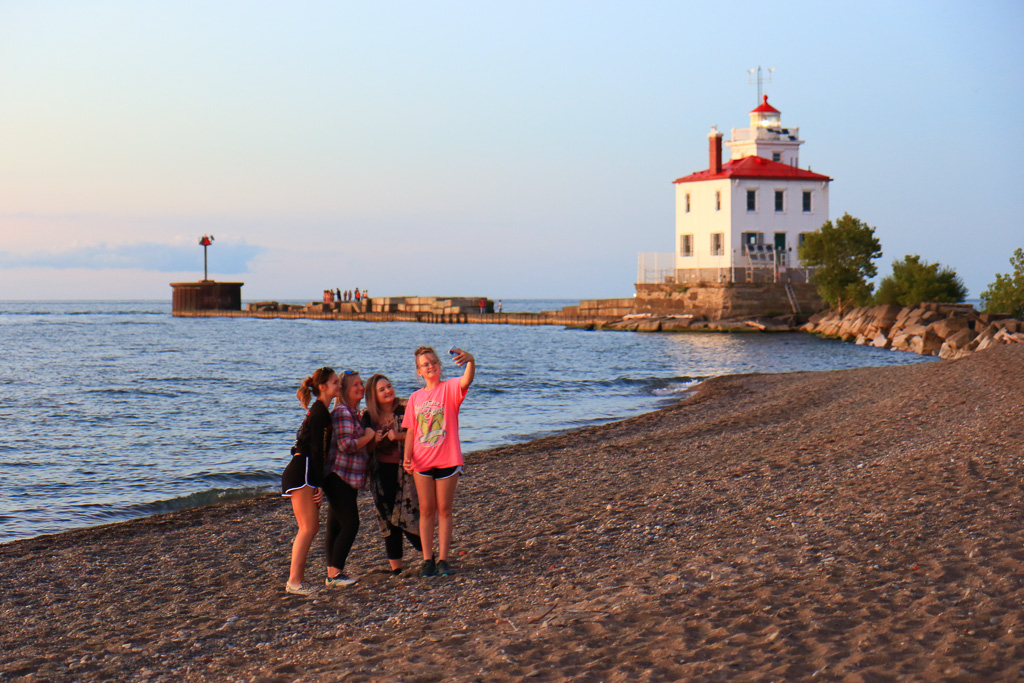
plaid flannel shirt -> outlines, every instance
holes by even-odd
[[[343,402],[339,402],[332,413],[332,431],[328,457],[329,469],[355,489],[363,489],[367,482],[367,464],[368,458],[366,448],[356,448],[356,441],[364,435],[365,430],[356,414]]]

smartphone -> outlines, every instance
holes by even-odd
[[[454,359],[458,354],[457,348],[453,347],[451,348],[450,348],[448,352],[450,356]]]

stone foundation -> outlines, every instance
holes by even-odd
[[[712,321],[736,318],[771,317],[796,313],[807,316],[825,308],[814,284],[796,283],[788,285],[796,299],[798,311],[794,311],[783,283],[703,283],[693,285],[669,284],[636,284],[635,312],[659,315],[690,315]]]

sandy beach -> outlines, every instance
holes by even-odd
[[[389,574],[368,495],[361,496],[362,528],[348,566],[360,583],[305,599],[283,593],[294,523],[288,500],[274,496],[0,544],[0,680],[307,681],[510,681],[514,680],[649,681],[696,680],[765,681],[1020,680],[1024,666],[1024,344],[990,349],[960,360],[883,368],[714,378],[677,405],[619,422],[471,455],[456,498],[454,577],[422,579],[414,556],[401,576]],[[321,529],[307,577],[322,582],[324,571]],[[543,419],[545,406],[523,406]]]

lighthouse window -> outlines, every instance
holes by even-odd
[[[781,162],[781,153],[779,152],[773,152],[772,155],[772,161],[777,162]]]
[[[811,198],[812,192],[808,191],[804,191],[802,195],[802,212],[811,212],[812,208]]]
[[[756,211],[756,190],[747,190],[747,211],[750,212]]]
[[[689,193],[688,192],[685,196],[685,213],[689,213],[691,209],[691,197]]]
[[[784,212],[784,191],[776,190],[774,194],[774,208],[776,212]]]
[[[716,190],[715,195],[715,210],[720,212],[721,208],[721,192]]]
[[[711,255],[724,255],[724,233],[711,233]]]
[[[680,235],[680,256],[688,257],[693,255],[693,234],[686,234],[684,235]]]

